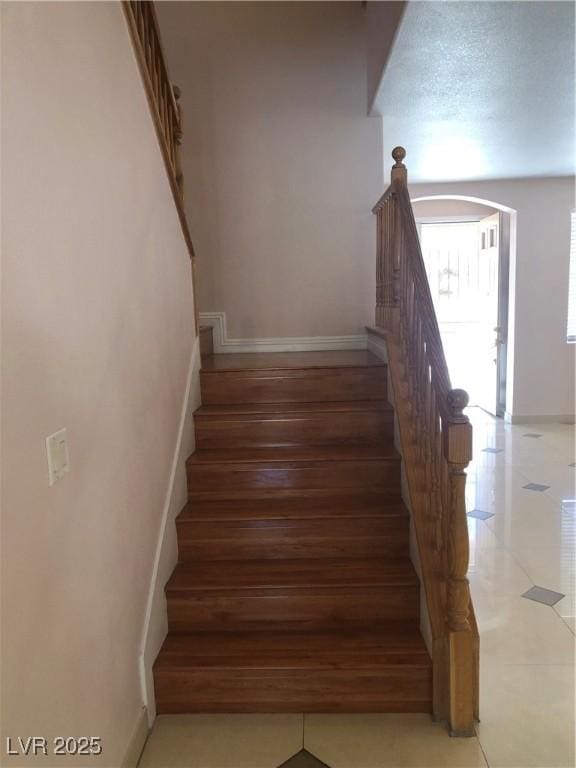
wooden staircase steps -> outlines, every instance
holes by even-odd
[[[400,458],[393,445],[394,415],[386,396],[387,368],[367,351],[247,355],[214,355],[204,358],[201,378],[203,406],[195,413],[196,450],[187,463],[189,501],[176,520],[180,560],[166,587],[169,632],[154,668],[158,712],[431,711],[431,663],[418,629],[420,585],[409,558],[409,517],[401,499]]]
[[[210,521],[217,518],[219,524],[228,520],[246,520],[335,518],[344,517],[354,519],[367,516],[372,517],[408,515],[401,498],[392,496],[387,493],[365,493],[312,495],[306,492],[306,495],[281,497],[277,498],[275,494],[263,494],[256,498],[248,499],[228,499],[212,498],[202,501],[188,502],[178,517],[178,521],[193,520],[200,520]]]
[[[293,629],[308,628],[313,629],[360,625],[369,626],[379,622],[418,620],[419,583],[408,559],[384,561],[378,558],[357,560],[349,559],[299,559],[288,560],[234,561],[179,563],[166,587],[169,628],[178,631],[214,631],[260,629],[279,624]]]
[[[329,488],[382,490],[398,487],[400,475],[400,459],[394,448],[384,445],[350,447],[346,446],[313,447],[307,446],[272,448],[224,450],[198,450],[188,459],[187,468],[189,487],[199,491],[218,491],[224,484],[228,490],[257,489],[302,489]]]
[[[384,493],[379,496],[315,497],[304,496],[278,499],[270,498],[189,502],[176,521],[177,526],[180,561],[224,560],[278,558],[318,558],[408,556],[408,516],[401,501],[391,501]]]
[[[340,402],[345,401],[386,400],[387,369],[381,362],[366,355],[362,365],[298,367],[204,368],[200,373],[202,404],[207,405],[276,402]],[[213,355],[212,359],[219,357],[233,357],[233,355]]]
[[[201,407],[195,415],[196,445],[198,449],[304,445],[312,440],[315,445],[380,443],[387,439],[391,443],[393,439],[393,409],[383,400],[362,401],[328,401],[320,403],[300,402],[296,403],[274,402],[208,406]]]
[[[428,711],[432,685],[430,659],[415,625],[398,623],[373,629],[303,632],[286,631],[236,632],[232,638],[226,633],[173,634],[168,636],[154,669],[158,702],[165,713],[199,712],[415,712]]]

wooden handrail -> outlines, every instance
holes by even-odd
[[[181,120],[180,111],[175,91],[169,77],[161,43],[157,19],[153,3],[145,0],[131,0],[123,4],[135,45],[139,54],[139,62],[149,88],[149,99],[160,129],[162,142],[165,146],[169,169],[176,180],[177,174],[177,159],[181,138]]]
[[[385,336],[411,511],[413,519],[432,636],[432,656],[434,675],[434,716],[448,721],[452,734],[471,735],[478,715],[478,674],[479,640],[467,577],[469,550],[465,497],[466,468],[471,458],[472,436],[471,426],[464,411],[469,399],[465,391],[452,388],[422,254],[407,185],[404,148],[396,147],[392,153],[395,163],[392,169],[390,185],[373,209],[377,219],[377,260],[376,327]]]
[[[180,153],[182,138],[182,112],[180,102],[180,89],[171,82],[162,46],[154,4],[151,0],[127,0],[122,3],[140,72],[142,77],[147,98],[183,234],[192,263],[196,334],[199,328],[196,294],[195,254],[184,207],[183,192],[184,187]]]

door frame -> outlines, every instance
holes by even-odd
[[[498,324],[501,329],[502,342],[498,355],[497,376],[497,417],[507,417],[512,411],[514,366],[515,280],[517,211],[515,209],[494,201],[474,196],[442,194],[416,196],[411,198],[412,203],[423,201],[461,201],[479,204],[500,212],[501,225],[499,229],[500,244],[498,270]],[[480,221],[484,216],[480,214],[418,217],[416,224],[420,235],[420,223],[452,223],[468,221]]]

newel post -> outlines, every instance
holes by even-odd
[[[392,331],[397,328],[398,320],[399,294],[399,261],[402,242],[402,223],[400,218],[401,212],[397,201],[393,193],[389,189],[382,201],[375,210],[377,217],[377,270],[376,281],[377,285],[376,308],[376,326]],[[407,184],[407,171],[405,166],[402,162],[406,155],[404,147],[395,147],[392,152],[392,156],[395,162],[391,170],[391,186],[398,182]]]
[[[450,417],[444,428],[444,452],[449,472],[449,494],[447,566],[447,625],[449,664],[449,706],[450,728],[452,735],[473,735],[474,709],[474,640],[469,621],[470,592],[467,576],[469,557],[469,544],[465,498],[466,468],[472,456],[472,428],[463,411],[468,403],[468,394],[463,390],[452,390],[448,393],[447,404]]]

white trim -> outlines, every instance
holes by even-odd
[[[453,223],[479,223],[485,216],[485,214],[471,214],[467,215],[457,215],[435,216],[415,216],[416,224],[433,224],[444,223],[448,224]]]
[[[419,195],[415,197],[411,197],[411,203],[423,201],[446,200],[459,200],[469,202],[478,203],[482,205],[512,214],[517,212],[516,210],[500,203],[475,196],[454,194],[428,194],[426,195]],[[422,187],[427,183],[421,183]],[[447,184],[454,182],[445,182]],[[433,181],[431,184],[435,184]]]
[[[211,326],[213,330],[214,354],[231,353],[276,352],[367,349],[367,338],[365,334],[341,336],[285,337],[251,338],[230,338],[227,333],[226,312],[204,312],[199,315],[201,325]]]
[[[377,336],[373,334],[368,333],[367,340],[367,349],[372,352],[378,357],[385,362],[388,362],[388,358],[386,342],[382,337]]]
[[[516,414],[512,414],[506,411],[504,415],[504,419],[507,423],[516,424],[537,424],[558,423],[570,425],[574,424],[576,420],[574,414],[542,414],[538,415]]]
[[[182,468],[189,453],[187,449],[188,436],[184,434],[191,417],[189,412],[197,407],[199,398],[199,381],[200,355],[199,336],[193,341],[177,436],[174,448],[172,464],[156,545],[153,567],[148,589],[148,594],[142,634],[139,661],[139,673],[142,699],[146,709],[150,727],[156,716],[154,691],[152,675],[152,664],[160,648],[161,642],[167,631],[167,625],[159,626],[158,594],[163,595],[165,572],[171,572],[177,561],[177,547],[170,548],[168,541],[170,531],[168,523],[181,509],[172,509],[178,501],[178,496],[186,497],[186,489],[179,486],[185,482],[185,472]],[[162,621],[166,621],[166,613],[162,604]],[[186,455],[182,456],[184,446]]]
[[[121,768],[136,768],[145,745],[149,734],[148,719],[146,707],[142,707],[139,713],[135,726],[131,735],[121,764]]]

